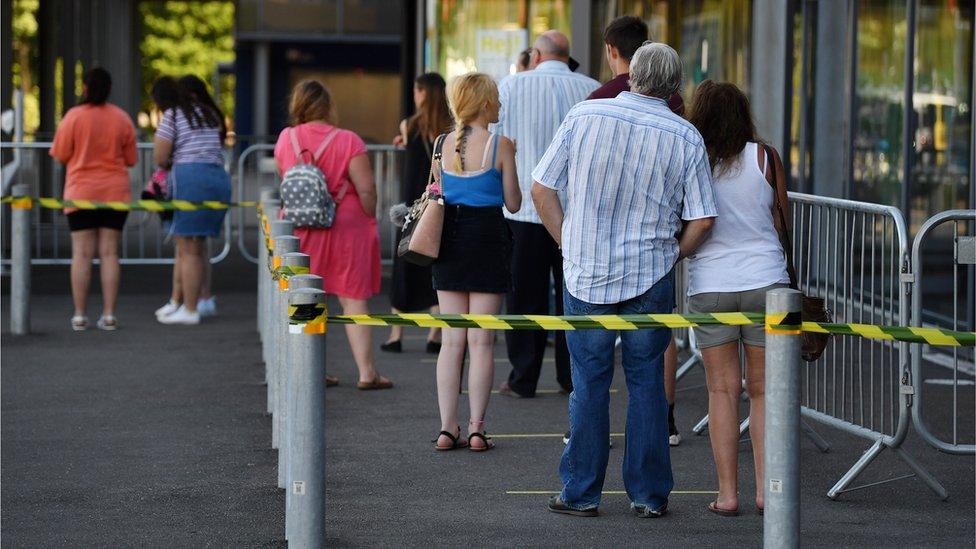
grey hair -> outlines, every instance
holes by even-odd
[[[629,83],[633,92],[645,95],[661,98],[666,100],[678,90],[682,82],[682,67],[679,56],[675,50],[666,44],[647,41],[637,50],[631,60]]]

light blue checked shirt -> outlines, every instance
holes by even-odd
[[[516,142],[516,164],[521,191],[528,198],[532,185],[532,171],[545,152],[563,119],[573,106],[586,99],[589,94],[600,86],[599,82],[587,76],[571,72],[566,63],[558,61],[544,61],[531,70],[504,77],[499,84],[499,94],[501,105],[499,121],[491,130]],[[531,200],[524,200],[520,210],[515,215],[503,210],[507,218],[521,222],[542,223]]]
[[[625,91],[616,98],[582,102],[570,111],[532,175],[540,184],[557,191],[565,191],[568,201],[561,233],[566,288],[576,299],[595,304],[619,303],[643,294],[673,268],[679,253],[676,236],[682,221],[718,216],[712,193],[710,167],[702,137],[691,124],[671,112],[665,101]]]

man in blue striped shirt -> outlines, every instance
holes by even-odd
[[[681,64],[676,51],[664,44],[646,43],[633,54],[630,77],[631,90],[614,99],[590,100],[572,108],[534,172],[533,200],[545,227],[563,247],[566,313],[572,315],[671,313],[674,306],[673,268],[678,259],[691,254],[706,237],[717,213],[712,195],[710,166],[701,135],[693,126],[670,111],[666,101],[681,85]],[[570,397],[570,439],[559,466],[564,490],[548,502],[550,511],[585,516],[597,515],[609,454],[609,390],[613,375],[615,331],[587,330],[568,333],[574,390]],[[669,493],[673,487],[668,441],[667,403],[663,386],[663,354],[671,338],[669,329],[621,331],[623,367],[629,392],[623,479],[635,513],[641,517],[658,517],[666,514]],[[564,207],[558,193],[564,190],[569,203]]]
[[[532,186],[531,172],[546,150],[564,117],[574,105],[583,100],[599,86],[598,82],[584,75],[573,73],[569,68],[569,41],[561,32],[551,30],[539,35],[531,51],[530,65],[534,69],[506,77],[499,84],[501,110],[494,131],[513,140],[516,145],[516,165],[522,192],[527,196]],[[562,259],[558,248],[544,227],[531,202],[526,201],[520,211],[514,214],[505,213],[514,239],[511,268],[513,284],[507,299],[507,313],[512,314],[549,314],[550,279],[554,280],[556,289],[556,314],[562,314]],[[545,352],[547,335],[544,331],[511,331],[506,334],[508,356],[513,368],[506,383],[499,389],[502,394],[515,397],[531,397],[535,394]],[[572,391],[569,355],[563,332],[557,332],[555,354],[557,381],[566,394]]]

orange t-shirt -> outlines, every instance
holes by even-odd
[[[74,199],[108,201],[131,201],[130,181],[127,167],[135,165],[137,160],[135,132],[132,121],[126,112],[114,105],[107,103],[102,105],[92,105],[84,104],[70,109],[65,115],[57,129],[49,154],[67,166],[64,194],[64,199]]]

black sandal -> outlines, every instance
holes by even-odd
[[[468,447],[468,441],[460,438],[460,429],[458,425],[458,434],[456,435],[446,431],[441,431],[438,435],[432,442],[435,446],[435,451],[448,451]],[[438,441],[441,436],[445,436],[452,442],[451,446],[441,446],[437,444]]]
[[[490,437],[485,436],[485,434],[478,432],[473,432],[468,435],[469,440],[475,438],[480,438],[484,442],[484,446],[479,447],[475,447],[469,443],[467,448],[471,451],[476,452],[482,452],[490,450],[495,447],[494,443],[490,442]]]

